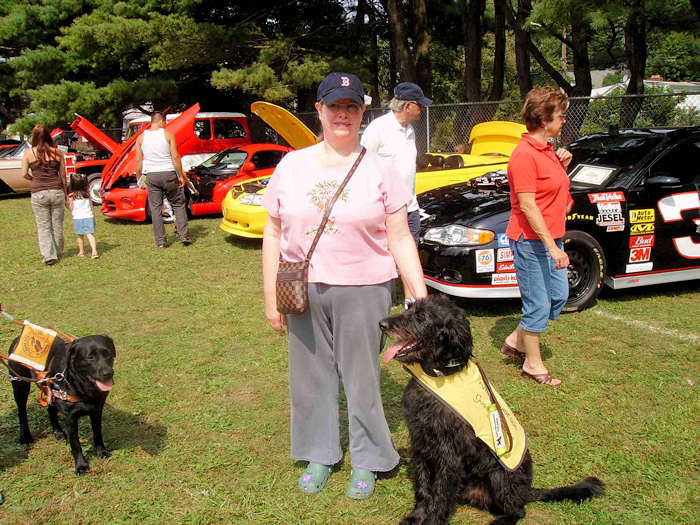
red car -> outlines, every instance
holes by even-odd
[[[220,214],[222,209],[221,202],[234,185],[249,179],[271,175],[275,167],[286,153],[293,149],[288,147],[274,144],[250,144],[228,149],[216,154],[187,173],[192,185],[185,190],[189,216]],[[134,179],[127,187],[115,188],[104,194],[102,213],[110,217],[136,221],[143,221],[149,218],[150,211],[147,204],[148,196],[147,190],[138,188]],[[167,202],[163,211],[165,221],[172,221],[172,210]]]

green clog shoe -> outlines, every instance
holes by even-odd
[[[352,469],[350,482],[346,494],[350,498],[359,500],[368,498],[374,493],[376,476],[374,472],[364,469]]]
[[[330,466],[313,463],[309,463],[305,471],[304,471],[299,479],[299,487],[302,492],[307,493],[315,493],[319,492],[323,489],[327,482],[332,470]]]

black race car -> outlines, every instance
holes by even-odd
[[[700,278],[700,126],[673,130],[624,130],[588,135],[567,146],[573,155],[569,170],[574,206],[567,219],[564,245],[570,259],[569,274],[570,296],[565,310],[572,311],[583,309],[593,304],[604,283],[615,289]],[[426,282],[430,287],[455,296],[481,298],[519,297],[513,259],[505,233],[510,213],[509,189],[505,171],[496,171],[468,182],[435,189],[419,195],[422,231],[419,252]]]

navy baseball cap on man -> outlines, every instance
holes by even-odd
[[[317,92],[317,101],[322,100],[325,105],[332,104],[342,99],[350,99],[356,101],[361,105],[365,104],[365,94],[360,80],[356,75],[342,72],[332,72],[326,76],[319,86]]]
[[[394,99],[405,101],[413,101],[424,107],[430,106],[433,101],[425,96],[421,88],[417,84],[409,82],[402,82],[397,85],[394,90]]]

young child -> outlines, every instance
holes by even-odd
[[[71,174],[68,199],[68,205],[71,211],[79,250],[77,255],[81,257],[85,256],[84,249],[84,241],[83,236],[87,236],[92,252],[92,258],[95,259],[99,257],[96,245],[96,240],[94,235],[95,229],[95,224],[91,201],[89,198],[87,176],[75,173]]]

